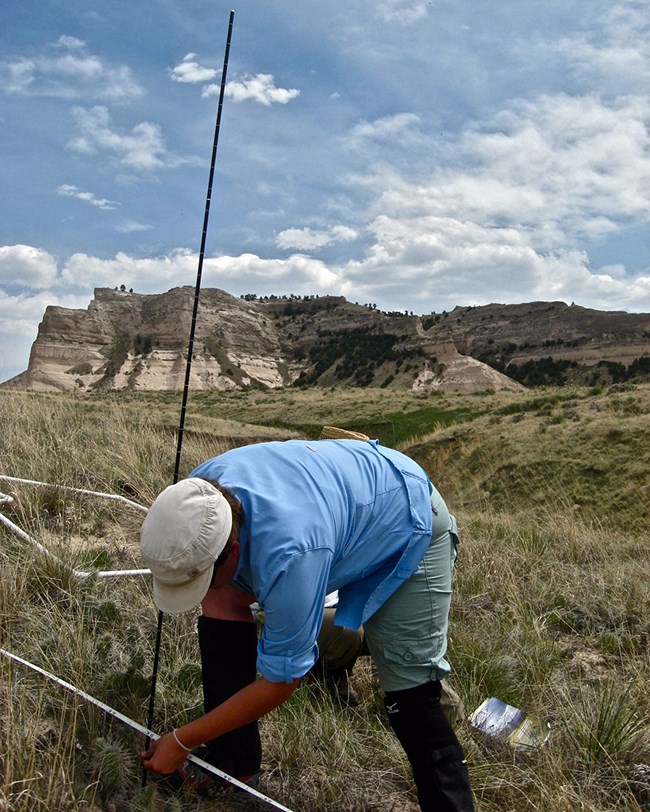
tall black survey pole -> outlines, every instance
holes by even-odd
[[[178,481],[179,475],[189,387],[194,340],[200,295],[202,273],[216,159],[227,73],[234,17],[234,11],[230,11],[229,21],[221,80],[208,183],[198,263],[192,316],[188,346],[185,376],[177,440],[177,447],[173,479],[173,485]],[[155,702],[155,696],[163,620],[163,611],[159,612],[149,705],[147,728],[152,730]],[[143,786],[146,782],[146,770],[143,776]],[[147,738],[147,749],[151,743]]]
[[[201,280],[208,224],[214,174],[223,104],[230,47],[234,16],[234,11],[230,11],[230,15],[221,81],[220,90],[207,191],[197,273],[192,317],[188,347],[187,361],[178,433],[176,458],[173,479],[174,484],[178,481],[187,403],[195,329],[200,295]]]

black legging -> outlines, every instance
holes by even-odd
[[[212,710],[256,679],[257,635],[255,622],[223,620],[202,616],[198,619],[198,635],[200,648],[205,712]],[[262,752],[258,724],[256,720],[206,743],[206,750],[202,757],[209,763],[236,778],[246,778],[258,772],[261,765]]]
[[[386,692],[385,703],[390,723],[409,759],[417,789],[420,806],[423,812],[473,812],[474,808],[467,767],[464,760],[463,751],[440,703],[441,685],[440,681],[433,681],[406,690]]]

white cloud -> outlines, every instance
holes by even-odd
[[[56,56],[41,54],[33,56],[20,56],[0,64],[0,89],[9,94],[59,98],[67,101],[92,99],[107,102],[125,102],[141,97],[145,91],[133,77],[129,68],[123,65],[111,65],[96,56],[84,52],[84,43],[76,38],[63,35],[56,44],[60,50],[67,51]]]
[[[8,379],[26,370],[31,346],[36,337],[37,326],[41,319],[47,304],[51,303],[51,297],[44,293],[37,296],[15,296],[9,295],[0,288],[0,381]]]
[[[52,303],[52,295],[48,293],[40,293],[36,295],[23,295],[13,296],[0,289],[0,335],[14,335],[18,341],[22,343],[26,340],[35,338],[35,326],[41,319],[47,305]],[[7,346],[6,342],[2,342],[3,347]]]
[[[281,231],[276,238],[276,244],[279,249],[296,249],[305,251],[317,249],[328,245],[331,241],[331,237],[327,232],[319,231],[314,231],[309,228],[292,228]]]
[[[435,171],[412,182],[392,171],[376,172],[370,182],[378,194],[375,211],[405,223],[426,216],[443,217],[488,228],[505,228],[517,231],[533,248],[548,251],[578,244],[579,240],[617,230],[622,222],[650,219],[650,139],[646,128],[650,118],[650,103],[632,96],[610,104],[593,97],[546,96],[513,106],[482,127],[469,130],[453,146],[454,154]]]
[[[57,273],[57,264],[55,258],[50,254],[42,249],[27,245],[17,244],[0,246],[0,282],[5,285],[9,285],[37,290],[47,288],[56,283]]]
[[[413,308],[415,302],[428,302],[430,308],[440,309],[439,302],[444,301],[447,307],[451,299],[470,297],[474,304],[529,296],[531,291],[548,284],[552,271],[557,273],[560,258],[539,255],[527,242],[524,235],[515,229],[493,229],[470,222],[428,215],[402,220],[385,216],[378,216],[370,228],[375,237],[375,243],[362,261],[347,263],[345,270],[347,278],[385,300],[395,295],[401,307]],[[571,266],[583,259],[581,255],[565,255],[560,262]]]
[[[176,249],[161,257],[137,258],[130,256],[124,252],[118,252],[112,259],[105,259],[82,253],[74,253],[64,265],[61,272],[61,280],[63,284],[75,289],[91,290],[96,287],[113,287],[124,283],[127,288],[132,287],[139,292],[161,291],[173,286],[192,284],[197,270],[197,255],[187,249]]]
[[[225,95],[231,98],[236,102],[241,102],[245,100],[252,100],[265,106],[269,106],[274,103],[286,104],[300,95],[300,89],[286,89],[276,87],[274,77],[269,74],[245,75],[240,81],[226,82]],[[219,85],[206,85],[201,92],[203,96],[219,94]]]
[[[114,210],[121,205],[117,202],[102,198],[98,198],[94,193],[84,191],[75,185],[67,184],[62,184],[57,189],[57,195],[71,197],[84,201],[102,210]]]
[[[30,246],[6,246],[0,249],[0,281],[6,280],[12,282],[16,276],[31,277],[33,288],[50,286],[73,297],[86,296],[96,287],[114,287],[121,284],[140,293],[158,293],[182,285],[195,285],[199,254],[189,249],[179,247],[161,256],[138,258],[121,251],[111,258],[106,259],[82,253],[73,254],[62,265],[58,273],[56,260],[48,254]],[[204,287],[218,287],[235,294],[248,292],[271,293],[283,290],[287,293],[344,293],[349,287],[336,270],[330,268],[319,260],[302,254],[295,254],[282,259],[266,259],[253,254],[242,254],[238,256],[205,257],[203,264],[202,282]]]
[[[65,35],[61,35],[55,44],[54,42],[54,47],[62,47],[71,50],[81,49],[85,48],[86,44],[85,42],[73,36]]]
[[[440,159],[439,168],[412,180],[394,170],[376,170],[363,181],[377,195],[367,230],[375,238],[365,257],[338,270],[366,300],[394,301],[400,307],[411,309],[418,300],[433,308],[452,307],[460,301],[475,303],[556,298],[602,308],[650,309],[647,272],[592,268],[584,247],[589,241],[650,220],[650,105],[645,98],[630,96],[608,101],[595,96],[573,97],[558,94],[516,103],[483,125],[467,130]],[[363,127],[358,135],[373,136],[374,126]],[[391,132],[391,126],[379,126],[378,132]]]
[[[358,236],[358,232],[354,229],[343,225],[336,225],[331,228],[330,231],[333,241],[342,241],[346,242],[355,240]]]
[[[437,155],[438,145],[430,132],[429,125],[420,113],[402,112],[373,119],[359,120],[341,139],[341,143],[359,167],[363,166],[362,174],[351,173],[347,178],[360,186],[366,186],[369,172],[389,171],[400,172],[406,176],[418,177],[424,172],[430,172],[431,165],[437,163],[433,157]]]
[[[238,292],[250,291],[265,294],[281,291],[288,293],[337,293],[348,287],[336,271],[317,259],[300,254],[291,255],[285,259],[263,258],[253,254],[247,253],[237,256],[226,256],[211,258],[204,267],[206,284]]]
[[[419,0],[385,0],[377,5],[377,9],[378,13],[385,21],[399,24],[404,26],[409,25],[421,20],[427,16],[429,3]]]
[[[379,118],[372,121],[363,121],[354,127],[351,134],[353,140],[360,141],[372,140],[373,141],[399,138],[410,132],[420,124],[420,117],[414,113],[397,113],[396,115]]]
[[[259,293],[273,293],[276,286],[287,287],[286,293],[339,292],[343,283],[336,273],[320,261],[300,254],[281,259],[265,259],[253,254],[243,254],[239,256],[208,257],[204,259],[202,278],[203,286],[219,287],[233,293],[253,291]],[[159,257],[135,258],[119,251],[112,259],[104,259],[80,253],[71,256],[62,269],[60,279],[61,284],[77,290],[90,290],[96,287],[112,287],[123,284],[139,292],[160,292],[176,286],[195,284],[198,261],[197,252],[180,248]]]
[[[591,85],[597,84],[604,92],[627,94],[631,92],[646,93],[650,77],[650,19],[646,2],[630,2],[614,4],[604,15],[599,30],[560,40],[557,47],[564,56],[577,77]]]
[[[153,229],[152,225],[145,224],[132,220],[127,220],[122,223],[117,225],[114,229],[118,232],[126,234],[145,231]]]
[[[610,310],[627,310],[637,312],[650,312],[650,275],[648,271],[634,276],[628,275],[621,277],[619,268],[613,273],[611,267],[592,270],[585,264],[568,269],[564,278],[555,276],[557,298],[567,302],[574,301],[597,309]]]
[[[612,268],[592,270],[584,252],[576,250],[537,251],[526,242],[525,235],[515,229],[493,229],[451,219],[429,217],[401,223],[388,217],[377,217],[372,227],[376,242],[363,260],[330,265],[304,254],[295,254],[283,259],[261,257],[250,253],[234,256],[209,257],[204,260],[202,286],[221,288],[235,295],[252,291],[260,295],[284,293],[343,295],[353,301],[376,301],[383,309],[412,309],[422,313],[455,307],[461,295],[466,303],[478,304],[546,299],[575,300],[586,306],[614,309],[650,309],[650,276],[645,272],[632,277]],[[193,250],[177,249],[160,257],[137,258],[120,251],[110,260],[79,253],[70,257],[61,270],[59,288],[89,293],[95,287],[112,287],[123,284],[141,293],[156,293],[178,286],[195,284],[198,256]]]
[[[636,275],[621,273],[621,269],[592,269],[585,251],[561,249],[546,252],[536,249],[528,242],[526,232],[517,229],[483,227],[475,223],[430,216],[401,221],[379,216],[371,226],[376,242],[361,261],[350,261],[336,271],[360,301],[379,301],[384,308],[413,309],[421,313],[452,308],[459,303],[479,305],[494,302],[508,303],[535,300],[551,300],[576,301],[583,305],[603,309],[650,310],[650,277],[647,271]]]
[[[209,81],[215,78],[217,74],[217,70],[199,65],[195,60],[196,53],[190,53],[185,56],[180,64],[169,70],[170,75],[173,80],[180,83],[200,83]]]
[[[307,227],[300,229],[292,228],[281,231],[276,238],[277,247],[283,249],[294,249],[305,251],[321,248],[335,242],[351,241],[357,239],[358,233],[353,229],[342,225],[336,225],[327,230],[316,231]]]
[[[11,295],[0,289],[0,381],[6,380],[26,370],[31,346],[36,338],[39,325],[48,306],[53,305],[77,308],[88,306],[88,296],[78,297],[69,295],[59,296],[50,291],[44,291],[36,294],[26,293]]]
[[[30,89],[30,85],[34,84],[35,61],[25,58],[21,58],[9,63],[5,63],[0,66],[2,73],[0,73],[0,87],[4,92],[27,95]]]
[[[615,221],[622,218],[647,218],[650,214],[650,142],[647,126],[650,121],[650,103],[644,99],[631,97],[608,103],[594,97],[546,96],[498,116],[496,123],[500,131],[472,132],[465,138],[462,148],[474,166],[466,175],[484,185],[483,197],[474,195],[475,208],[492,217],[502,215],[537,228],[548,222],[560,223],[566,234],[587,232],[594,217]],[[501,185],[501,193],[494,198],[489,182],[492,177]],[[521,195],[526,196],[526,208],[521,208]],[[472,205],[467,193],[464,202]]]
[[[103,106],[96,106],[88,110],[81,107],[74,107],[73,115],[80,134],[69,142],[68,147],[82,154],[92,155],[102,152],[111,156],[121,165],[127,169],[145,173],[176,166],[190,161],[168,153],[161,130],[157,124],[145,121],[134,126],[130,132],[120,132],[113,127],[108,109]]]

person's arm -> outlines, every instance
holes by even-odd
[[[290,697],[301,680],[297,679],[290,683],[275,683],[262,677],[241,690],[216,708],[206,714],[176,730],[176,736],[186,749],[178,745],[172,733],[168,733],[152,743],[149,749],[141,754],[145,768],[157,774],[169,774],[178,768],[187,757],[187,749],[193,749],[203,743],[257,719],[277,707]]]

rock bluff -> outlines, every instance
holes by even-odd
[[[342,297],[236,297],[215,288],[201,291],[194,342],[190,386],[194,390],[223,390],[253,386],[277,388],[294,384],[399,386],[421,391],[469,391],[521,387],[516,382],[469,356],[460,354],[449,332],[425,331],[421,317],[399,313],[386,314],[371,307],[349,303]],[[50,306],[46,310],[31,351],[28,370],[4,385],[38,391],[86,391],[94,389],[176,390],[184,385],[187,349],[193,310],[194,288],[179,287],[162,294],[150,295],[99,288],[86,311]]]

